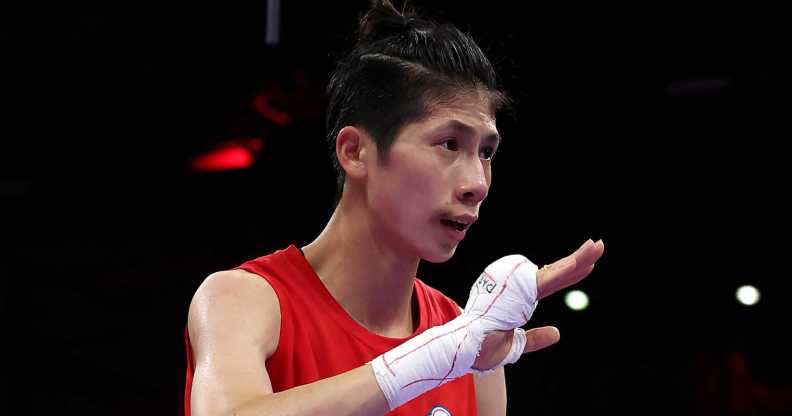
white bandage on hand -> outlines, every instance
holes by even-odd
[[[472,288],[465,308],[462,314],[446,324],[431,328],[393,349],[375,358],[371,363],[375,376],[391,410],[396,408],[426,391],[471,372],[486,374],[506,364],[515,362],[520,356],[525,344],[525,333],[517,327],[525,325],[530,318],[537,304],[537,284],[536,279],[537,267],[522,255],[511,255],[502,258],[487,266]],[[487,334],[495,330],[510,330],[517,328],[510,352],[498,366],[485,371],[476,370],[472,367]]]

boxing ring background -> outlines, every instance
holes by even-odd
[[[541,303],[532,323],[558,325],[562,341],[507,368],[510,414],[568,414],[625,410],[635,414],[783,414],[792,411],[789,315],[789,152],[789,77],[778,14],[770,10],[631,10],[596,8],[517,6],[510,2],[440,1],[429,9],[473,34],[497,65],[506,88],[519,100],[516,120],[501,119],[502,146],[494,163],[494,184],[476,225],[448,264],[422,264],[420,276],[461,303],[480,269],[501,255],[518,251],[540,264],[563,256],[586,238],[604,238],[609,248],[593,274],[577,288],[587,295],[588,307],[574,311],[560,294]],[[67,7],[63,10],[17,9],[5,16],[0,39],[8,58],[3,65],[6,122],[2,123],[0,194],[4,214],[3,307],[10,322],[5,341],[13,353],[2,379],[5,402],[34,414],[173,414],[180,411],[184,378],[183,332],[191,294],[206,275],[292,243],[307,244],[321,229],[331,212],[335,183],[324,141],[324,87],[330,70],[330,57],[350,45],[355,19],[367,3],[358,1],[341,4],[284,4],[268,14],[267,3],[245,6],[218,5],[163,8],[137,5],[128,10]],[[742,304],[735,293],[745,284],[757,289],[754,305]]]

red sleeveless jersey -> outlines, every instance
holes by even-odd
[[[452,300],[416,278],[414,288],[420,312],[420,324],[412,336],[405,338],[389,338],[372,333],[352,318],[335,300],[297,247],[292,244],[287,248],[242,264],[239,268],[258,275],[267,280],[278,296],[281,313],[281,323],[279,343],[274,353],[265,363],[275,393],[339,374],[364,365],[377,356],[397,346],[427,329],[450,321],[460,313],[458,305]],[[387,415],[477,415],[477,409],[473,376],[467,375],[425,393],[391,412]],[[187,375],[185,397],[185,415],[190,415],[190,395],[194,366],[191,347],[187,335]]]

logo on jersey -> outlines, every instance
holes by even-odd
[[[452,416],[452,414],[448,409],[443,406],[439,405],[437,405],[432,408],[428,414],[428,416]]]

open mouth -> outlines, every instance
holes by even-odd
[[[459,221],[447,219],[442,219],[441,222],[445,225],[453,228],[457,230],[458,231],[463,231],[467,228],[468,224]]]

